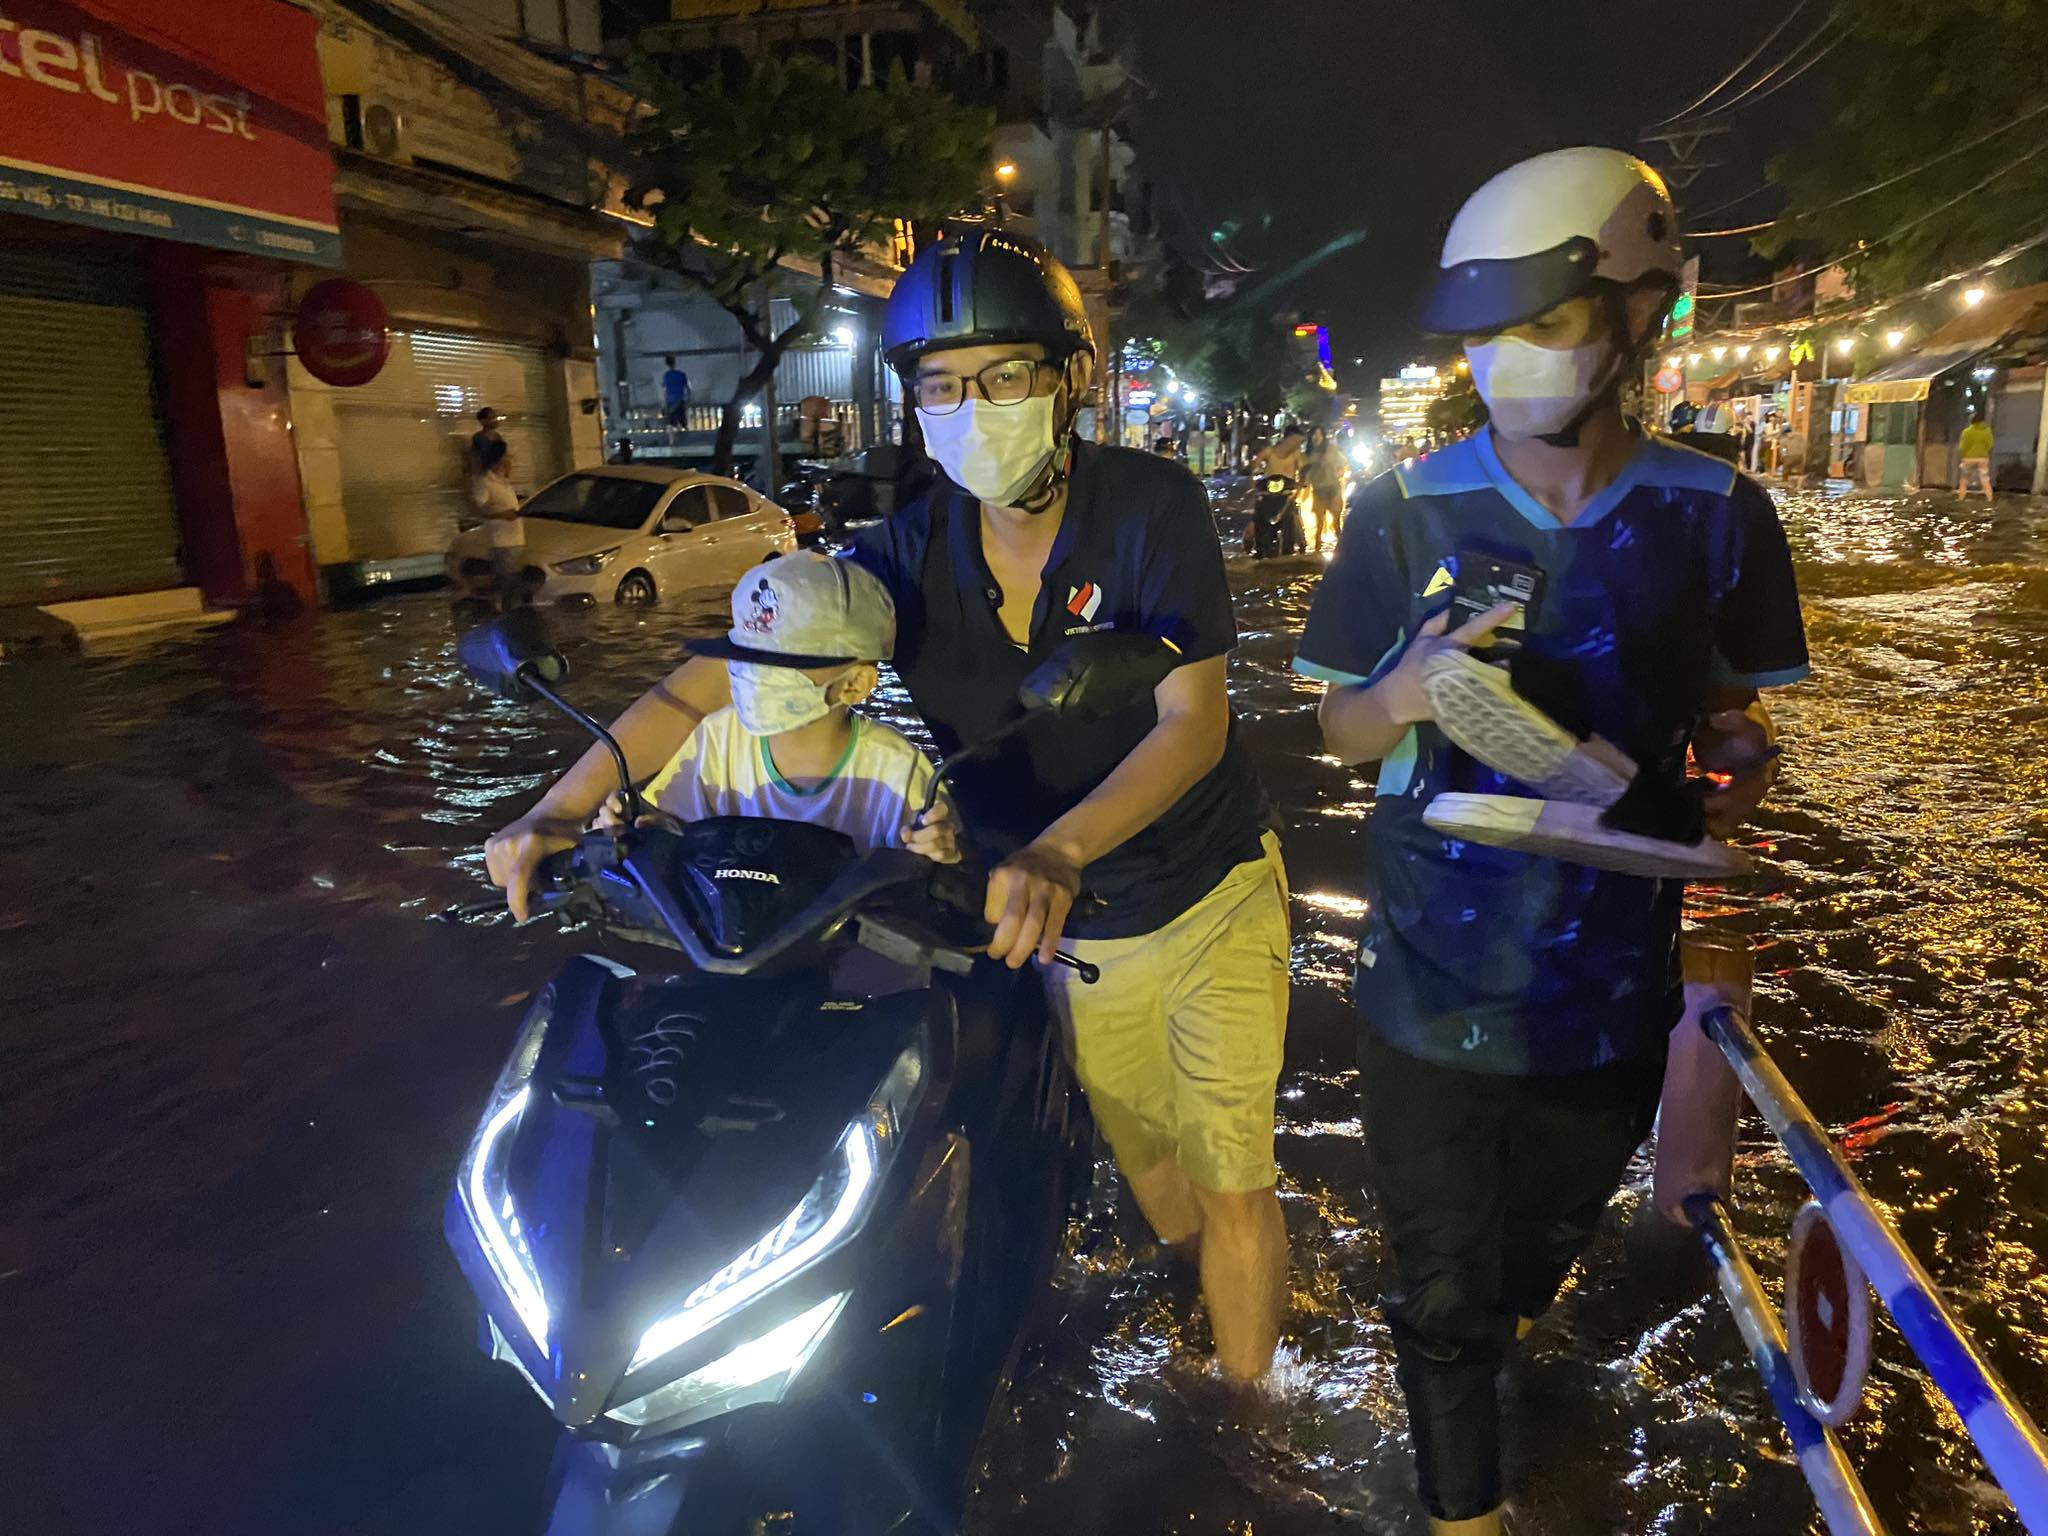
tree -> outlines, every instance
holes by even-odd
[[[1799,148],[1772,161],[1768,176],[1786,193],[1787,210],[1754,245],[1763,256],[1776,257],[1795,241],[1814,241],[1824,258],[1853,253],[1859,297],[1882,297],[1967,267],[2048,227],[2048,6],[2034,0],[1834,0],[1830,25],[1840,38],[1825,61],[1836,109],[1830,125]]]
[[[1429,403],[1425,410],[1425,425],[1438,439],[1450,440],[1467,435],[1487,421],[1487,410],[1468,376],[1455,376],[1445,392]]]
[[[714,452],[716,471],[729,474],[742,409],[766,389],[784,352],[813,329],[832,287],[837,259],[887,239],[897,219],[929,223],[974,204],[988,165],[994,114],[965,107],[933,89],[912,86],[896,67],[881,85],[849,88],[833,65],[807,55],[752,58],[738,71],[684,84],[646,58],[633,71],[652,111],[634,135],[645,169],[629,200],[653,214],[654,229],[637,244],[637,254],[700,288],[733,318],[756,357],[723,412]],[[770,303],[777,293],[798,299],[796,320],[777,331]],[[788,270],[791,261],[815,265],[815,279]]]

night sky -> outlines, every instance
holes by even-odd
[[[1345,387],[1363,388],[1426,345],[1412,324],[1449,219],[1464,196],[1497,169],[1535,152],[1582,142],[1634,150],[1641,126],[1688,105],[1761,41],[1786,7],[1751,3],[1699,9],[1606,0],[1122,0],[1109,11],[1136,38],[1136,69],[1156,94],[1137,113],[1139,163],[1169,231],[1202,233],[1231,218],[1247,227],[1230,247],[1242,261],[1271,271],[1354,229],[1367,236],[1291,287],[1289,301],[1327,321]],[[1679,194],[1682,218],[1757,188],[1765,161],[1818,110],[1817,73],[1732,117],[1739,131],[1698,156],[1729,161]],[[1708,228],[1748,222],[1776,210],[1769,192],[1708,218]],[[1735,276],[1745,240],[1714,240],[1708,277]],[[1814,3],[1779,39],[1792,44],[1818,24],[1826,8]],[[1783,55],[1775,45],[1744,80]]]

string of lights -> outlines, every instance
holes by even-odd
[[[1709,334],[1732,344],[1776,333],[1797,337],[1815,330],[1855,328],[1876,317],[1916,302],[1943,288],[1968,281],[1973,284],[1961,294],[1965,304],[1973,307],[1986,296],[1980,280],[2028,251],[2048,243],[2048,227],[2013,244],[1980,263],[1948,273],[1904,293],[1851,310],[1833,313],[1823,317],[1707,331],[1704,326],[1692,345],[1701,346]],[[1837,351],[1848,350],[1841,345],[1844,338],[1836,338]],[[1745,355],[1747,348],[1736,346],[1738,357]],[[1766,349],[1767,360],[1776,362],[1771,349]],[[1666,361],[1677,366],[1677,355]]]

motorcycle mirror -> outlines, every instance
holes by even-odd
[[[1017,697],[1027,711],[1087,717],[1106,715],[1149,694],[1179,662],[1179,653],[1170,643],[1152,635],[1111,631],[1077,636],[1068,640],[1026,677]]]
[[[528,702],[536,697],[533,680],[548,684],[559,682],[568,672],[567,660],[554,647],[539,611],[530,607],[520,607],[463,634],[458,641],[458,660],[474,683],[503,699]]]

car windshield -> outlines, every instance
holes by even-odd
[[[665,483],[597,474],[574,474],[549,485],[530,499],[521,510],[523,515],[624,531],[637,530],[645,524],[655,505],[669,487]]]

